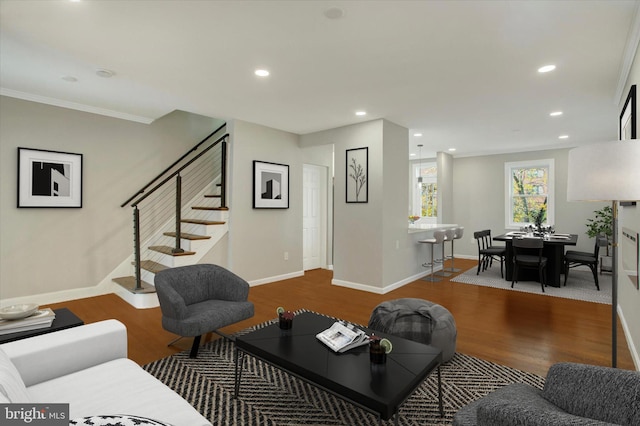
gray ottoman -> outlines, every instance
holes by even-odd
[[[443,362],[449,361],[455,353],[457,333],[455,321],[450,312],[442,306],[426,300],[413,298],[404,298],[382,302],[374,309],[369,320],[368,328],[437,347],[443,352]]]

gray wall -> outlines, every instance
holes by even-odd
[[[229,268],[253,284],[272,281],[303,274],[302,243],[302,174],[303,156],[298,144],[298,135],[238,120],[234,120],[228,126],[231,137],[231,156],[229,244]],[[253,160],[289,165],[289,209],[252,209],[253,183]],[[284,252],[288,252],[289,260],[284,259]]]
[[[630,340],[632,353],[636,364],[636,369],[640,370],[640,291],[632,285],[628,278],[622,273],[623,269],[621,264],[622,252],[618,264],[618,270],[621,271],[619,282],[619,310],[628,342]],[[636,232],[640,232],[640,202],[639,205],[631,207],[623,207],[620,212],[620,228],[625,227],[635,230]],[[623,98],[619,105],[619,111],[621,111],[631,85],[636,84],[636,90],[640,90],[640,56],[636,50],[635,59],[623,93]],[[636,129],[640,129],[640,116],[636,116]],[[640,101],[636,98],[637,106],[640,106]]]
[[[215,120],[182,112],[174,112],[149,125],[142,124],[6,97],[0,97],[0,299],[76,290],[96,286],[133,252],[132,209],[119,207],[129,196],[218,126]],[[79,209],[18,209],[16,199],[17,175],[17,147],[62,151],[83,154],[83,207]]]
[[[452,221],[465,227],[465,233],[461,242],[456,244],[456,254],[477,259],[477,245],[473,237],[473,232],[484,229],[491,229],[494,236],[505,232],[505,189],[504,166],[506,162],[553,158],[555,165],[555,227],[558,232],[579,234],[577,250],[591,251],[595,242],[586,235],[586,218],[591,217],[594,210],[600,209],[607,203],[590,203],[568,202],[566,197],[568,149],[554,150],[462,158],[455,158],[453,170],[453,203],[454,209]]]

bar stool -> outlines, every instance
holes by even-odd
[[[459,272],[462,270],[454,267],[454,241],[457,239],[461,239],[464,233],[464,227],[458,227],[453,229],[455,234],[453,238],[452,240],[451,238],[451,256],[446,258],[451,258],[451,266],[452,267],[448,268],[443,269],[450,272]]]
[[[444,230],[445,237],[441,244],[442,244],[442,261],[443,269],[436,274],[443,277],[448,277],[454,274],[452,274],[449,269],[445,268],[445,264],[446,260],[450,259],[454,256],[452,251],[452,256],[446,256],[445,251],[445,243],[449,241],[452,242],[455,236],[455,228],[452,228]]]
[[[426,267],[431,267],[431,275],[422,279],[430,282],[438,282],[442,280],[435,276],[433,268],[436,262],[434,259],[434,254],[435,246],[443,243],[445,236],[445,231],[441,230],[439,231],[435,231],[432,238],[417,241],[420,243],[427,244],[431,245],[431,263],[425,263],[421,266]]]

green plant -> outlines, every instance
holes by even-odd
[[[547,198],[546,197],[542,206],[539,211],[535,214],[535,225],[539,230],[542,226],[546,217]]]
[[[599,235],[605,235],[607,239],[607,255],[609,255],[609,244],[610,239],[613,235],[613,212],[611,206],[606,206],[601,209],[594,211],[595,217],[587,219],[587,234],[591,239]]]

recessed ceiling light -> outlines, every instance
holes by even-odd
[[[557,138],[561,139],[567,139],[570,137],[567,135],[562,135]]]
[[[79,80],[75,77],[70,75],[65,75],[60,78],[63,80],[69,82],[76,82]]]
[[[419,137],[423,136],[422,133],[416,133],[412,136],[417,137]]]
[[[324,11],[324,15],[329,19],[339,19],[344,15],[344,11],[341,9],[337,7],[330,7]]]
[[[410,154],[411,157],[414,157],[418,154],[413,153]]]
[[[355,114],[358,116],[365,116],[367,113],[364,111],[357,111]]]
[[[538,72],[541,73],[546,73],[552,71],[556,69],[556,66],[554,65],[547,65],[538,69]]]
[[[262,69],[258,69],[254,72],[256,76],[262,77],[266,77],[270,75],[270,73],[268,70]]]
[[[561,111],[554,111],[556,112],[552,112],[548,115],[553,116],[559,116],[563,114],[563,112]]]
[[[456,148],[450,148],[447,150],[451,152],[456,151]]]
[[[103,78],[110,78],[114,76],[115,74],[115,72],[107,69],[99,69],[97,70],[96,71],[96,75]]]

